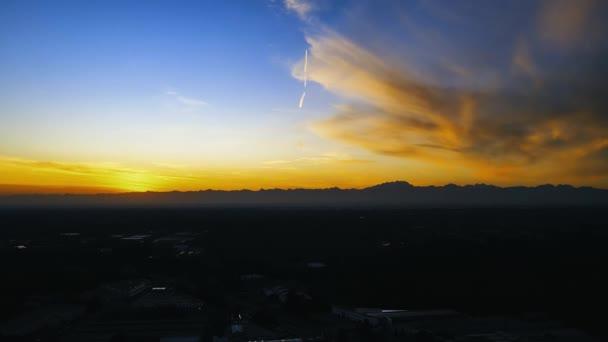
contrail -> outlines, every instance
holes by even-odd
[[[301,109],[303,105],[304,100],[306,93],[305,93],[307,82],[307,65],[308,53],[306,48],[305,52],[304,69],[304,90],[301,96],[299,103],[299,108]]]
[[[304,72],[304,87],[306,87],[307,81],[307,52],[307,48],[305,51],[305,55]]]

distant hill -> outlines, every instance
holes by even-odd
[[[362,189],[341,189],[337,188],[319,189],[300,189],[240,190],[230,191],[208,190],[181,192],[150,192],[107,194],[25,194],[0,196],[0,207],[98,207],[113,206],[138,207],[143,206],[196,207],[200,206],[273,207],[277,206],[298,207],[342,207],[365,206],[414,207],[465,207],[512,206],[608,206],[608,190],[585,187],[575,187],[568,185],[544,185],[533,187],[500,187],[482,184],[460,186],[451,184],[443,186],[415,186],[403,181],[385,183]]]

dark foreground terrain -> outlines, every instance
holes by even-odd
[[[589,341],[606,339],[608,237],[605,209],[562,208],[456,209],[155,209],[30,209],[0,210],[0,254],[2,277],[0,284],[0,332],[6,341],[180,341],[280,339],[343,341]]]

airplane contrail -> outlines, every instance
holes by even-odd
[[[307,81],[307,49],[305,51],[304,71],[304,87],[306,87]]]
[[[307,82],[307,65],[308,53],[306,48],[305,52],[304,69],[304,90],[301,96],[299,103],[299,108],[301,109],[303,105],[304,100],[306,93],[305,93]]]

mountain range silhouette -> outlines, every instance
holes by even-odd
[[[361,189],[342,189],[338,188],[314,189],[281,189],[237,190],[228,191],[218,190],[155,192],[141,192],[110,194],[25,194],[0,196],[0,207],[90,207],[119,206],[134,207],[145,206],[194,207],[200,206],[207,207],[229,206],[241,207],[276,206],[299,207],[350,207],[354,206],[421,207],[477,207],[500,206],[608,206],[608,190],[589,187],[575,187],[568,185],[543,185],[532,187],[518,186],[504,187],[482,184],[460,186],[452,184],[441,186],[414,186],[404,180],[384,183]]]

